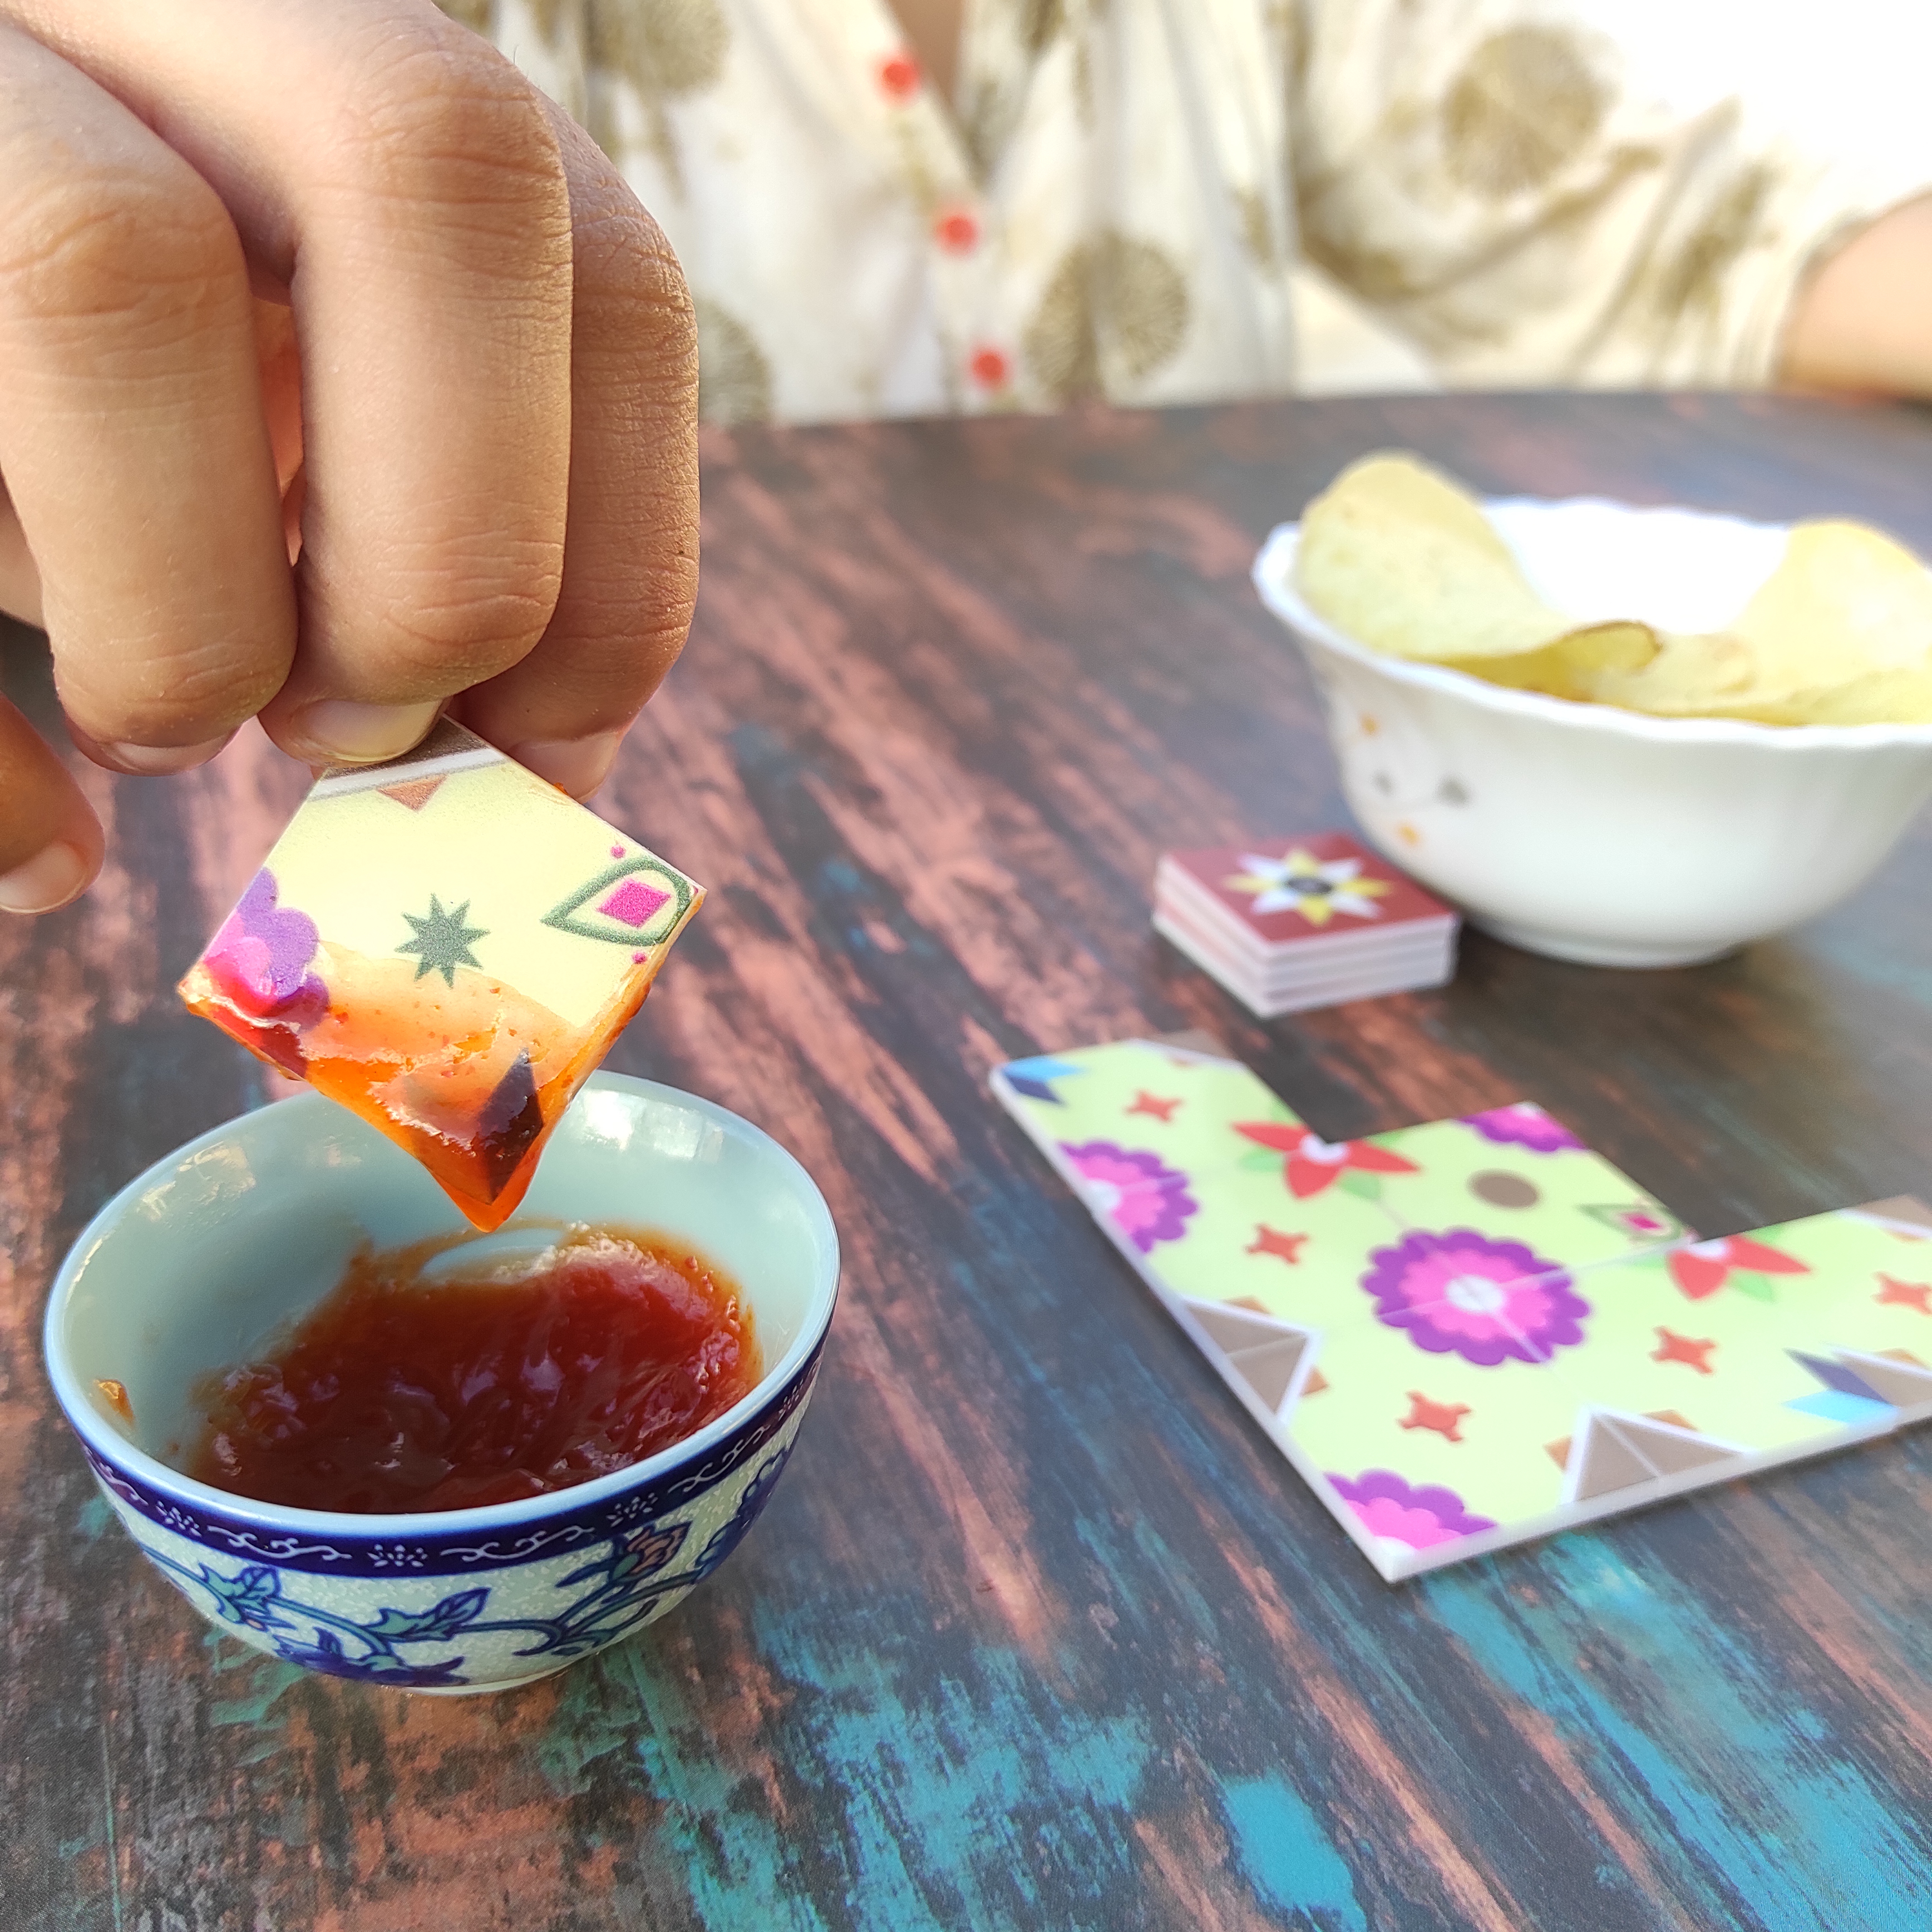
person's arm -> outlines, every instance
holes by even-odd
[[[1798,293],[1784,338],[1779,375],[1787,383],[1932,398],[1932,195],[1891,210],[1827,258]]]
[[[590,791],[684,639],[696,575],[695,333],[681,274],[661,232],[596,148],[483,41],[416,0],[0,0],[0,608],[45,623],[72,736],[94,761],[120,772],[165,773],[202,762],[251,715],[295,758],[368,763],[408,750],[443,707],[569,792]],[[41,911],[78,893],[100,864],[101,832],[80,788],[19,712],[0,700],[0,908]],[[291,567],[284,517],[298,518],[300,555]]]

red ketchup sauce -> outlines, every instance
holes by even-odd
[[[573,1486],[632,1465],[694,1433],[752,1390],[763,1371],[749,1313],[735,1284],[701,1257],[650,1234],[576,1231],[532,1270],[510,1279],[422,1279],[422,1268],[447,1242],[356,1256],[344,1279],[270,1358],[237,1367],[201,1391],[208,1421],[187,1472],[209,1485],[285,1507],[354,1513],[439,1511],[511,1502]]]

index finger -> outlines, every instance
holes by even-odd
[[[193,8],[154,8],[148,0],[46,0],[32,9],[32,29],[132,106],[217,190],[257,266],[290,287],[302,353],[305,481],[296,663],[262,720],[284,749],[312,761],[374,760],[407,748],[449,695],[518,662],[545,629],[561,581],[568,482],[571,244],[568,200],[554,136],[539,98],[505,61],[424,0],[202,0]]]
[[[456,708],[464,722],[567,792],[582,797],[601,783],[625,728],[650,697],[682,647],[692,616],[698,571],[697,351],[692,306],[668,241],[607,159],[560,110],[553,110],[569,185],[573,227],[572,412],[568,532],[560,597],[538,646],[511,668],[464,694]]]
[[[104,846],[100,827],[77,784],[19,710],[9,700],[0,697],[0,911],[31,914],[52,910],[74,898],[100,868]]]
[[[120,100],[43,45],[0,24],[0,470],[5,476],[8,596],[46,623],[62,700],[79,742],[97,758],[130,770],[163,770],[196,760],[276,693],[293,657],[296,622],[268,446],[255,394],[256,365],[242,250],[227,214],[208,184]]]

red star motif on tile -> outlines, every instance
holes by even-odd
[[[1371,1174],[1408,1174],[1418,1172],[1414,1162],[1366,1141],[1326,1143],[1304,1125],[1270,1122],[1234,1123],[1235,1131],[1252,1142],[1284,1154],[1284,1180],[1295,1198],[1304,1199],[1327,1190],[1346,1169]]]
[[[1407,1392],[1412,1406],[1410,1414],[1398,1424],[1402,1430],[1426,1429],[1439,1433],[1452,1443],[1462,1442],[1459,1427],[1460,1419],[1472,1412],[1469,1405],[1437,1403],[1418,1391]]]
[[[1650,1359],[1658,1363],[1679,1362],[1706,1376],[1713,1372],[1707,1358],[1718,1345],[1715,1340],[1699,1340],[1682,1336],[1660,1325],[1656,1330],[1660,1342],[1659,1348],[1651,1354]]]
[[[1766,1275],[1810,1273],[1808,1265],[1766,1245],[1741,1235],[1696,1243],[1671,1252],[1666,1258],[1666,1267],[1681,1292],[1690,1300],[1703,1299],[1724,1286],[1732,1273],[1753,1273]]]
[[[1932,1283],[1916,1284],[1898,1280],[1881,1272],[1877,1277],[1882,1286],[1876,1299],[1880,1304],[1895,1304],[1914,1307],[1922,1312],[1932,1315]]]
[[[1152,1095],[1144,1090],[1139,1090],[1132,1104],[1124,1111],[1129,1114],[1145,1114],[1156,1118],[1165,1124],[1170,1120],[1174,1112],[1182,1102],[1180,1097],[1165,1098]]]
[[[1251,1255],[1276,1255],[1292,1264],[1298,1262],[1300,1250],[1310,1237],[1304,1234],[1281,1232],[1262,1224],[1257,1224],[1256,1240],[1244,1252]]]

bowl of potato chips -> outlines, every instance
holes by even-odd
[[[1381,454],[1353,465],[1293,524],[1274,531],[1253,566],[1257,590],[1300,641],[1321,692],[1346,796],[1372,842],[1490,932],[1535,952],[1595,964],[1664,968],[1709,959],[1808,919],[1858,887],[1878,866],[1932,789],[1932,570],[1888,536],[1846,520],[1774,526],[1683,508],[1634,506],[1600,499],[1479,500],[1412,456]]]

